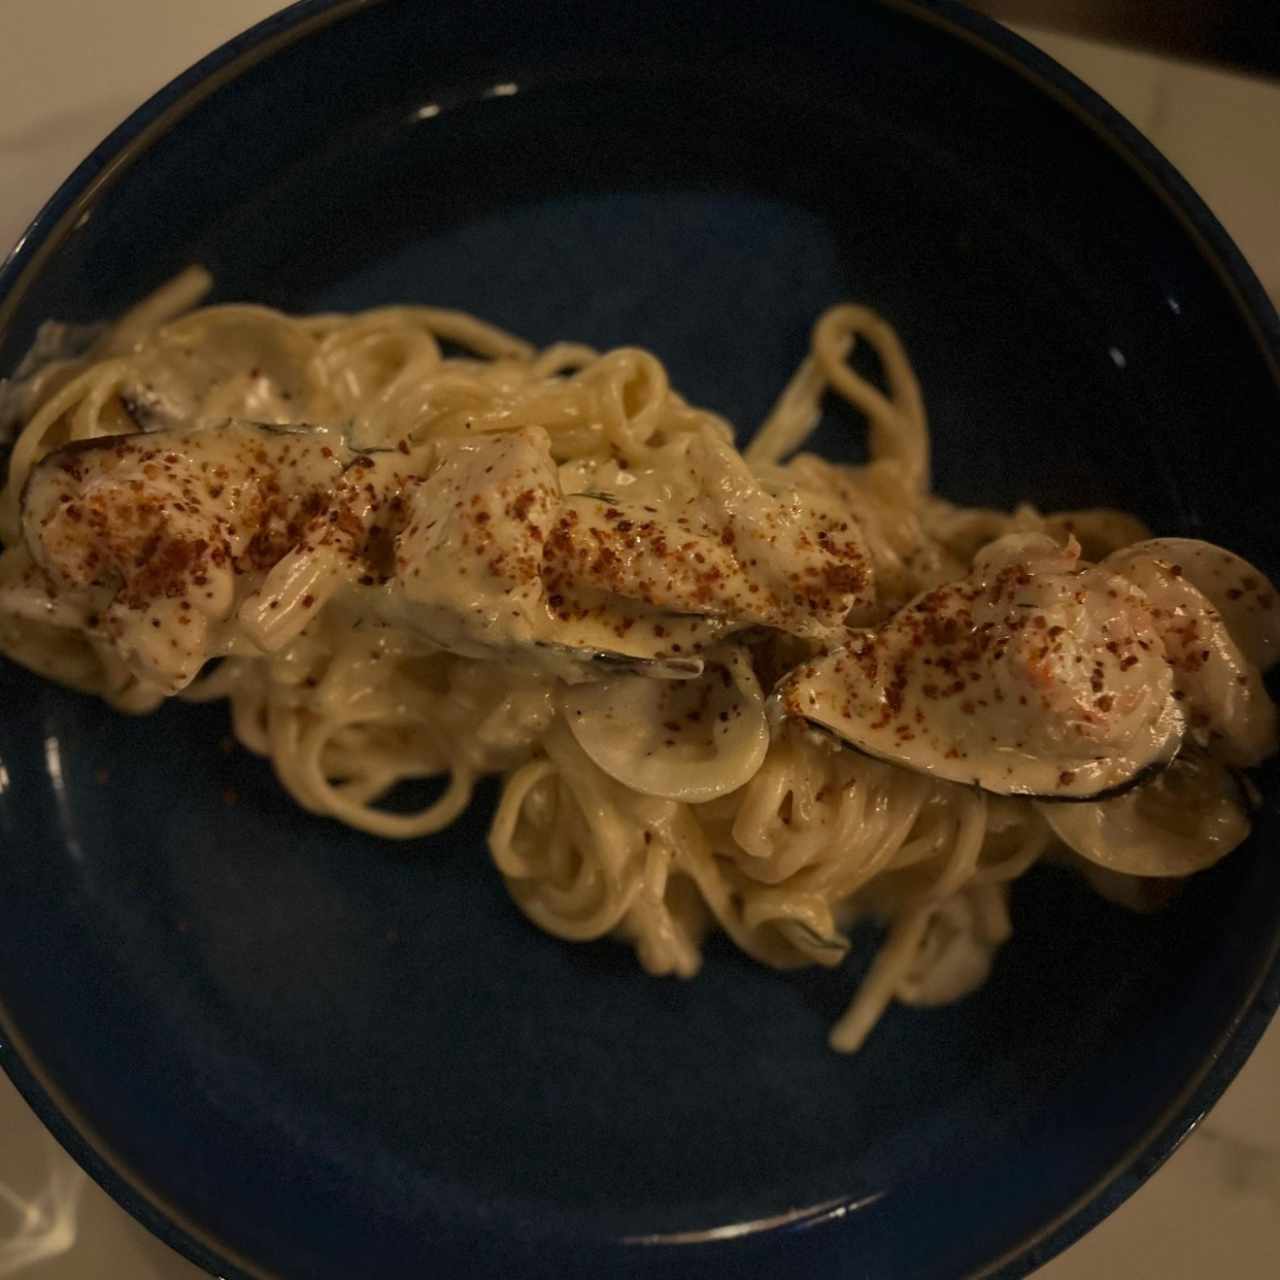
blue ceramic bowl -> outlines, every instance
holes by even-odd
[[[893,1011],[859,1057],[830,1055],[823,1039],[868,951],[839,974],[774,975],[715,945],[698,981],[652,981],[612,944],[574,948],[538,934],[511,906],[483,851],[488,796],[456,828],[415,848],[393,847],[297,811],[259,761],[223,750],[225,711],[181,706],[134,721],[7,667],[0,672],[0,1056],[19,1088],[77,1158],[131,1211],[190,1257],[225,1276],[837,1275],[880,1278],[1022,1275],[1116,1206],[1175,1147],[1239,1067],[1276,1005],[1280,870],[1274,778],[1252,841],[1159,916],[1133,917],[1046,868],[1017,887],[1016,936],[981,993],[941,1012]],[[12,368],[42,318],[107,318],[193,259],[210,264],[219,296],[306,310],[416,299],[465,308],[532,337],[652,347],[690,397],[751,425],[801,354],[812,317],[837,298],[869,299],[901,328],[929,394],[940,491],[969,504],[1124,505],[1164,532],[1211,536],[1277,573],[1280,551],[1264,478],[1280,475],[1278,321],[1245,264],[1203,205],[1153,149],[1082,85],[1013,36],[951,4],[558,3],[316,3],[290,8],[208,57],[137,112],[59,190],[0,274],[0,369]],[[827,447],[849,456],[847,424],[831,424]]]

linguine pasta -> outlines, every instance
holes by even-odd
[[[977,551],[1000,537],[1046,535],[1096,563],[1149,535],[1133,517],[1105,510],[1053,514],[960,509],[929,493],[929,439],[922,393],[897,335],[867,307],[838,305],[817,320],[808,355],[740,456],[729,423],[682,400],[653,354],[560,343],[541,349],[462,313],[415,305],[296,317],[250,304],[194,308],[210,280],[193,268],[99,335],[86,353],[44,364],[8,389],[19,423],[0,504],[0,647],[15,661],[130,712],[148,712],[167,696],[227,701],[238,740],[271,760],[282,784],[304,809],[387,839],[415,840],[445,829],[466,807],[481,776],[503,775],[488,847],[516,905],[540,928],[565,940],[624,939],[650,974],[694,976],[708,931],[719,929],[762,965],[840,965],[859,919],[883,921],[886,938],[829,1040],[838,1051],[857,1050],[891,1002],[934,1006],[981,985],[1010,929],[1008,886],[1048,853],[1083,862],[1120,898],[1133,875],[1182,876],[1219,858],[1248,834],[1241,805],[1204,769],[1194,805],[1166,782],[1093,804],[1057,806],[978,788],[837,744],[801,718],[770,715],[770,692],[789,671],[844,642],[846,621],[875,628],[912,600],[968,573]],[[135,572],[83,568],[122,545],[122,526],[101,524],[88,542],[54,522],[97,482],[75,470],[95,457],[142,489],[157,465],[172,488],[165,529],[186,518],[225,530],[233,560],[144,592]],[[210,474],[238,475],[251,487],[271,466],[349,504],[291,514],[275,542],[253,543]],[[852,468],[801,451],[831,394],[866,416],[871,461]],[[465,547],[502,526],[490,548],[539,556],[534,570],[488,567],[492,578],[467,577]],[[399,783],[428,777],[446,782],[429,806],[409,813],[382,804]],[[454,503],[456,541],[406,542]],[[853,372],[848,355],[865,342],[881,360],[882,388]],[[163,543],[129,543],[154,578]],[[152,438],[183,457],[127,452]],[[783,585],[798,565],[809,575],[803,594]],[[110,437],[116,453],[68,448]]]

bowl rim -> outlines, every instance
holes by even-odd
[[[988,56],[1066,109],[1112,152],[1163,202],[1226,290],[1254,340],[1280,394],[1280,316],[1244,256],[1200,196],[1135,126],[1077,77],[1015,32],[954,0],[872,0],[878,6],[921,23]],[[218,46],[150,96],[100,142],[43,204],[0,265],[0,336],[4,332],[42,266],[137,159],[207,97],[265,59],[322,29],[387,0],[296,0]],[[970,1272],[965,1280],[1015,1280],[1047,1262],[1120,1206],[1192,1133],[1241,1068],[1280,1006],[1280,924],[1278,920],[1265,965],[1193,1077],[1149,1129],[1081,1194],[999,1256]],[[277,1280],[274,1274],[189,1219],[120,1159],[46,1072],[0,1001],[0,1064],[23,1098],[63,1147],[117,1203],[177,1252],[214,1274],[248,1280]],[[813,1223],[808,1219],[776,1230],[797,1230]]]

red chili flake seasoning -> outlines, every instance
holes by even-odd
[[[1061,771],[1058,777],[1058,784],[1063,787],[1070,785],[1075,779],[1075,773],[1072,771]]]

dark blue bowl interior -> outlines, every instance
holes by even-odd
[[[6,665],[0,672],[0,988],[8,1068],[75,1153],[141,1217],[210,1268],[291,1276],[713,1274],[815,1269],[874,1277],[958,1277],[999,1261],[1021,1273],[1124,1196],[1223,1085],[1274,1006],[1276,980],[1257,998],[1274,955],[1280,886],[1274,785],[1250,843],[1162,914],[1136,918],[1049,869],[1017,886],[1014,937],[982,992],[940,1012],[893,1011],[859,1057],[829,1054],[823,1036],[869,956],[870,936],[840,974],[773,975],[715,944],[696,982],[651,980],[614,944],[572,947],[538,934],[509,903],[483,848],[491,792],[450,832],[407,847],[381,843],[294,809],[263,763],[226,748],[226,711],[182,706],[130,720]],[[1138,138],[1106,142],[1063,73],[953,8],[618,3],[533,7],[442,0],[330,10],[311,4],[221,59],[237,73],[193,104],[180,87],[150,113],[160,131],[101,183],[90,181],[121,135],[47,214],[6,275],[0,370],[14,366],[40,320],[110,317],[193,259],[214,270],[218,296],[306,310],[412,300],[466,308],[541,342],[563,338],[652,348],[687,395],[751,429],[800,357],[815,314],[842,297],[869,300],[902,331],[929,397],[939,492],[968,504],[1121,505],[1164,532],[1211,536],[1277,574],[1280,549],[1262,478],[1280,475],[1275,319],[1218,228]],[[804,1224],[700,1244],[626,1242],[773,1217],[814,1205]],[[833,457],[861,456],[859,424],[833,415],[819,442]]]

